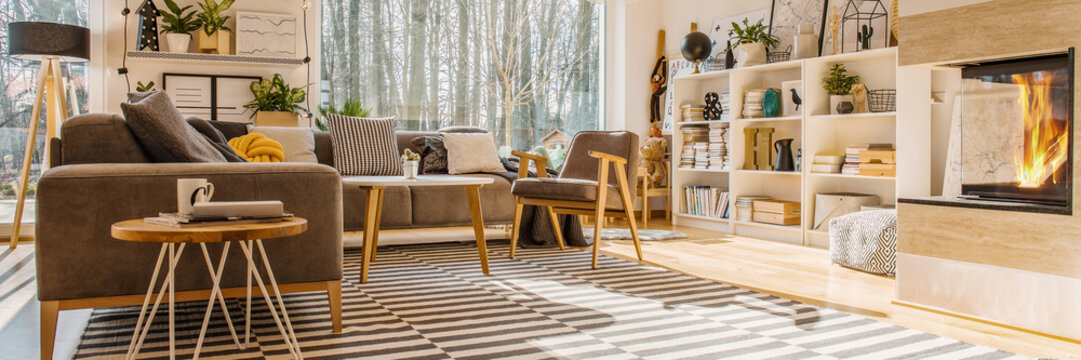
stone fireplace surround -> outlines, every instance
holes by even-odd
[[[1081,211],[1081,190],[1072,193],[1072,216],[1025,205],[992,202],[980,204],[943,197],[898,199],[897,303],[989,321],[1077,341],[1081,340]],[[1061,0],[995,0],[967,6],[901,18],[899,60],[901,66],[936,66],[1064,52],[1071,47],[1081,49],[1081,24],[1075,17],[1081,13],[1081,2]],[[1073,146],[1073,169],[1080,168],[1079,146]],[[1077,119],[1078,95],[1074,94],[1074,118]],[[1073,131],[1074,144],[1078,144],[1079,131]],[[1078,183],[1079,171],[1074,171],[1074,183]],[[1075,61],[1074,74],[1081,74]]]

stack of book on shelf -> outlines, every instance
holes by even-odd
[[[699,162],[698,149],[701,148],[703,158],[701,162],[701,166],[707,166],[708,161],[709,129],[704,127],[696,126],[688,126],[680,129],[683,137],[683,144],[681,148],[680,163],[679,168],[699,168]]]
[[[742,221],[751,221],[753,217],[753,205],[755,201],[762,200],[768,200],[772,198],[770,196],[756,195],[745,195],[737,198],[735,204],[737,212],[737,220]]]
[[[893,148],[892,144],[854,144],[846,148],[844,163],[841,173],[845,175],[860,175],[860,155],[861,151],[872,149],[880,150]]]
[[[683,188],[683,200],[681,204],[681,212],[686,214],[724,219],[728,219],[729,203],[728,198],[729,194],[727,189],[709,186],[688,186]]]
[[[192,214],[176,213],[161,213],[156,217],[147,217],[143,219],[145,223],[181,228],[214,226],[280,222],[284,219],[294,216],[283,210],[283,203],[279,201],[238,201],[234,202],[206,202],[194,203]]]
[[[704,121],[704,106],[698,105],[685,104],[681,106],[682,114],[682,121],[686,122],[697,121]]]
[[[845,161],[846,156],[830,154],[816,154],[813,160],[811,171],[813,173],[826,173],[837,174],[842,173],[842,167]]]
[[[731,96],[729,92],[723,92],[719,94],[719,99],[722,110],[720,121],[730,121],[732,117],[731,116],[731,101],[730,103]]]
[[[746,119],[755,118],[760,118],[764,117],[764,113],[762,105],[765,90],[751,90],[746,92],[744,101],[742,117]]]
[[[695,156],[694,157],[694,168],[702,170],[710,168],[709,163],[709,148],[710,144],[707,140],[707,142],[696,142],[694,145]]]
[[[709,169],[729,170],[730,155],[728,150],[729,138],[729,128],[711,128],[709,132],[709,145],[708,149]]]

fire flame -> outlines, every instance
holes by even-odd
[[[1013,84],[1021,85],[1022,95],[1018,100],[1024,113],[1024,139],[1023,154],[1018,154],[1017,162],[1019,187],[1034,188],[1041,186],[1049,177],[1054,181],[1053,173],[1067,160],[1068,144],[1068,124],[1064,121],[1055,121],[1053,114],[1053,106],[1051,96],[1051,89],[1054,73],[1041,71],[1033,73],[1012,75]]]

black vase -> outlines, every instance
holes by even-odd
[[[735,62],[734,56],[731,45],[729,40],[726,44],[725,65],[725,69],[730,69],[734,68]]]
[[[790,172],[795,171],[795,164],[793,160],[793,154],[791,146],[794,139],[790,138],[777,140],[774,144],[774,147],[777,155],[774,168],[775,171],[781,171]]]
[[[843,101],[838,103],[836,109],[839,114],[849,114],[853,112],[855,108],[851,101]]]

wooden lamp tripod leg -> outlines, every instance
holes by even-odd
[[[43,59],[36,84],[36,94],[29,124],[23,165],[18,183],[19,189],[17,189],[17,200],[10,241],[10,249],[15,249],[17,246],[21,228],[21,223],[29,177],[29,173],[31,169],[33,152],[37,134],[38,124],[42,109],[42,104],[46,90],[46,85],[51,78],[51,74],[53,69],[51,65],[52,61]],[[50,100],[50,106],[56,104]],[[50,92],[50,97],[53,97],[52,92]]]

